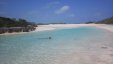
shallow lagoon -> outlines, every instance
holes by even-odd
[[[91,27],[81,27],[79,28],[75,28],[65,29],[55,30],[39,32],[33,32],[24,34],[6,35],[0,35],[0,64],[113,64],[113,33],[110,32],[102,29]],[[52,37],[52,39],[48,39],[48,37]]]

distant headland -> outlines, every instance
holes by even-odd
[[[111,18],[108,18],[98,21],[95,22],[93,21],[86,22],[86,24],[94,23],[97,24],[113,24],[113,17],[109,17]]]
[[[32,22],[28,22],[27,20],[23,19],[10,18],[4,17],[0,17],[0,34],[4,33],[8,33],[19,32],[27,32],[35,30],[37,26],[36,24]]]

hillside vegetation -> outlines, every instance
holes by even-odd
[[[35,23],[29,22],[27,20],[23,19],[18,19],[12,18],[0,17],[0,27],[27,27],[29,25],[35,26]]]
[[[92,24],[90,23],[101,24],[113,24],[113,17],[109,18],[107,18],[103,20],[94,22],[92,21],[86,22],[86,24]]]
[[[98,22],[95,23],[99,24],[113,24],[113,17],[109,18],[108,18]]]
[[[8,32],[8,33],[17,32],[27,32],[32,31],[36,29],[35,27],[37,26],[35,23],[26,21],[25,19],[18,19],[12,18],[0,17],[0,34]]]

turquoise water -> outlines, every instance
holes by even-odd
[[[105,51],[102,49],[100,48],[103,46],[105,46],[113,49],[112,46],[113,48],[113,34],[105,30],[100,29],[92,27],[82,27],[78,28],[64,29],[48,31],[40,32],[35,32],[23,34],[7,35],[0,35],[0,64],[64,64],[68,63],[69,59],[64,61],[63,59],[68,58],[67,56],[69,56],[70,59],[73,59],[70,57],[74,54],[78,54],[82,52],[91,52],[95,53]],[[72,62],[77,61],[78,63],[79,64],[85,64],[84,60],[82,63],[79,61],[75,60]],[[47,39],[48,37],[52,37],[52,39]],[[90,56],[89,58],[93,60],[92,56],[91,58]],[[69,63],[70,64],[75,64],[76,62],[74,63]],[[83,59],[81,56],[79,57]],[[97,60],[93,61],[96,62],[96,61]],[[79,58],[78,55],[77,57]],[[81,55],[83,55],[82,53]],[[110,63],[112,64],[112,62]]]

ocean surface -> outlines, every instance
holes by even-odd
[[[0,35],[0,64],[113,64],[113,33],[110,32],[105,30],[93,27],[79,27],[81,28],[76,28],[52,30],[48,31],[36,32],[31,32],[23,34],[7,35]],[[51,37],[51,39],[48,38]]]

